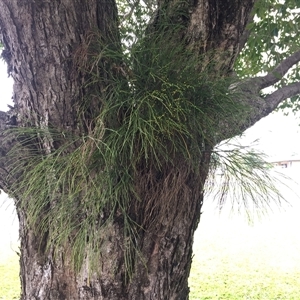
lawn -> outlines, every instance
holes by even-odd
[[[18,244],[18,228],[17,219],[12,200],[8,199],[4,193],[1,193],[0,200],[0,268],[0,300],[8,300],[19,299],[20,292],[19,271],[18,257],[17,252],[19,251]]]
[[[295,224],[295,228],[291,228],[292,222],[282,223],[282,219],[278,218],[278,223],[274,225],[274,220],[251,226],[241,221],[229,221],[225,223],[218,221],[214,224],[204,221],[200,225],[195,237],[194,256],[191,274],[189,283],[191,291],[190,299],[262,299],[269,300],[273,299],[300,300],[300,237],[297,231],[299,227],[299,221]]]
[[[290,204],[284,203],[281,208],[272,207],[273,212],[250,225],[246,218],[235,214],[231,216],[228,209],[218,215],[213,203],[204,204],[202,219],[195,235],[193,264],[189,282],[191,291],[190,300],[203,299],[250,299],[274,300],[272,299],[300,300],[300,197],[300,188],[297,183],[288,182],[289,188],[282,186],[281,191]]]
[[[191,292],[190,300],[203,299],[233,299],[252,299],[273,300],[277,299],[300,300],[300,199],[291,194],[287,197],[292,206],[286,206],[284,211],[276,211],[253,225],[248,224],[245,218],[238,216],[229,217],[226,211],[219,216],[213,208],[212,204],[204,206],[204,212],[198,229],[195,236],[193,265],[189,282]],[[17,246],[10,237],[10,242],[1,243],[0,254],[0,299],[10,300],[19,298],[18,258],[16,252]],[[3,241],[9,237],[5,229],[5,233],[1,231],[1,240]],[[7,230],[7,226],[1,226]]]
[[[17,254],[14,254],[4,255],[3,251],[1,252],[0,261],[0,299],[7,300],[19,299],[20,293],[19,270],[18,258]]]

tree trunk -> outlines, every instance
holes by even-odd
[[[157,223],[143,229],[137,238],[140,250],[133,258],[132,270],[129,278],[126,264],[124,260],[124,247],[123,228],[117,221],[113,221],[107,228],[104,244],[98,262],[99,273],[91,273],[89,262],[85,260],[79,272],[74,272],[70,260],[68,247],[63,248],[58,256],[49,251],[42,252],[42,247],[48,237],[37,236],[26,225],[25,215],[19,212],[21,244],[21,254],[20,261],[21,265],[22,299],[107,299],[112,300],[129,299],[133,300],[148,299],[188,299],[189,295],[188,280],[192,259],[193,234],[198,224],[203,198],[202,188],[198,181],[194,182],[187,178],[187,182],[182,183],[181,178],[174,177],[165,180],[161,183],[165,186],[167,181],[178,181],[181,185],[179,194],[168,199],[157,199],[164,204],[168,202],[168,208],[164,206],[156,209],[163,209],[165,217]],[[201,176],[206,176],[204,171]]]
[[[2,162],[1,172],[11,174],[9,179],[1,179],[1,187],[14,196],[20,222],[21,254],[20,258],[22,294],[20,299],[110,299],[138,299],[188,299],[188,280],[191,264],[193,235],[199,221],[203,197],[203,187],[208,173],[211,145],[199,157],[198,171],[191,171],[190,165],[181,157],[177,157],[177,165],[163,164],[162,170],[150,170],[146,163],[135,174],[136,189],[142,201],[134,200],[127,213],[137,225],[133,244],[137,251],[127,249],[127,236],[124,232],[124,221],[119,213],[120,207],[113,208],[112,218],[106,218],[105,234],[97,247],[101,248],[95,270],[91,268],[87,250],[83,258],[80,269],[76,271],[72,263],[72,243],[58,246],[49,246],[52,230],[40,232],[33,227],[27,208],[33,200],[29,194],[23,195],[21,189],[11,189],[10,185],[17,186],[24,173],[12,173],[13,166]],[[21,128],[34,128],[43,130],[44,134],[37,134],[32,144],[28,146],[31,141],[26,140],[26,149],[47,157],[62,146],[61,137],[67,134],[82,136],[92,131],[95,126],[94,121],[101,109],[102,100],[108,95],[116,76],[122,77],[118,59],[112,62],[99,59],[98,71],[103,79],[97,86],[86,85],[95,70],[92,59],[93,43],[101,41],[104,48],[111,47],[117,52],[120,48],[116,7],[113,0],[100,1],[95,0],[32,1],[26,0],[0,0],[0,24],[5,48],[4,55],[9,67],[9,72],[14,79],[14,97],[15,107],[9,124]],[[232,7],[236,17],[218,19],[219,12],[211,6],[203,8],[204,1],[199,1],[186,31],[188,38],[187,46],[200,54],[214,49],[220,52],[232,51],[225,63],[217,67],[223,74],[228,73],[238,52],[239,35],[243,32],[253,1],[243,1],[248,5]],[[78,218],[88,218],[83,201],[77,194],[73,201],[79,205]],[[43,211],[55,210],[57,202],[63,201],[58,192],[55,200],[47,200]],[[200,18],[205,19],[205,26],[198,28],[196,14],[203,7]],[[65,154],[75,151],[80,145],[79,141],[64,149]],[[221,25],[221,34],[204,15],[209,16]],[[85,97],[94,93],[97,88],[97,95],[87,103]],[[203,35],[206,45],[200,49],[197,45],[203,44]],[[230,22],[234,23],[239,31],[230,26]],[[89,107],[81,113],[82,105]],[[18,136],[17,143],[25,144]],[[54,180],[49,169],[49,180]],[[2,149],[4,154],[8,153],[10,149]],[[212,39],[219,40],[214,45]],[[38,216],[43,223],[43,215]],[[48,189],[47,185],[39,189]],[[54,128],[57,136],[52,134]]]

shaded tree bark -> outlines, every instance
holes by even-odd
[[[203,200],[203,189],[209,168],[211,145],[204,145],[197,172],[186,172],[191,168],[183,157],[177,157],[177,166],[162,163],[162,171],[154,170],[146,187],[137,183],[150,175],[149,166],[142,165],[135,177],[138,192],[143,201],[134,201],[128,212],[129,216],[143,228],[136,233],[136,245],[139,249],[139,254],[133,254],[131,278],[127,278],[128,272],[125,260],[124,228],[117,211],[108,222],[98,263],[98,272],[91,272],[87,257],[78,273],[74,271],[70,258],[71,248],[67,245],[55,252],[53,248],[46,247],[47,240],[51,238],[51,232],[40,234],[29,224],[26,206],[31,197],[23,197],[19,190],[13,190],[23,173],[12,172],[12,159],[8,154],[15,144],[23,142],[19,137],[4,138],[3,130],[12,126],[22,128],[40,128],[50,134],[36,137],[35,143],[30,145],[36,152],[48,155],[60,147],[62,142],[57,136],[66,134],[81,135],[88,134],[93,126],[93,119],[100,113],[102,101],[106,96],[116,76],[124,76],[117,71],[120,61],[101,61],[99,70],[104,80],[97,85],[97,96],[86,102],[85,96],[94,92],[91,88],[82,88],[91,76],[80,67],[89,63],[91,45],[100,40],[104,47],[111,47],[116,51],[121,51],[118,29],[117,7],[114,1],[84,0],[38,1],[0,0],[0,25],[5,49],[3,55],[8,64],[9,72],[14,80],[14,98],[15,108],[8,113],[1,112],[0,119],[2,134],[0,173],[1,188],[15,198],[20,224],[21,254],[20,258],[22,291],[21,299],[180,299],[188,299],[188,280],[192,257],[193,234],[198,224]],[[185,40],[186,47],[197,55],[205,57],[197,67],[200,73],[210,60],[215,62],[214,67],[219,76],[229,76],[239,52],[254,1],[211,1],[203,0],[180,3],[182,15],[173,9],[179,3],[175,1],[159,1],[157,14],[147,31],[155,40],[155,34],[159,34],[160,15],[162,11],[169,13],[170,19],[182,23],[182,29],[173,40]],[[284,99],[300,92],[299,83],[281,89],[263,99],[259,94],[261,89],[274,83],[278,77],[271,74],[264,77],[251,79],[246,83],[237,84],[233,89],[240,88],[245,97],[239,99],[251,108],[237,126],[235,131],[229,130],[229,120],[221,120],[214,139],[216,143],[244,130],[269,113]],[[299,61],[299,54],[295,55],[284,63],[286,70]],[[80,145],[74,143],[65,152],[70,152]],[[45,210],[52,209],[56,204],[49,201]],[[83,114],[79,112],[83,104],[88,107]],[[275,72],[284,75],[282,65]],[[57,135],[51,133],[54,128]]]

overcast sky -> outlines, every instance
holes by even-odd
[[[300,157],[300,118],[299,113],[295,116],[292,112],[288,116],[284,115],[282,111],[278,111],[271,114],[258,122],[244,133],[243,144],[251,143],[257,139],[259,140],[257,147],[260,150],[264,152],[269,156],[271,161],[274,160],[288,159],[292,156]]]

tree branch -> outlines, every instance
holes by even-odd
[[[231,118],[228,120],[220,120],[219,127],[220,128],[219,133],[216,138],[218,142],[232,137],[241,133],[253,125],[257,122],[271,113],[277,108],[280,103],[289,98],[300,94],[300,82],[292,83],[281,88],[265,96],[260,95],[261,87],[261,77],[257,77],[248,79],[231,86],[230,90],[237,103],[240,103],[246,108],[241,117]]]
[[[289,98],[297,95],[300,94],[300,82],[296,82],[283,87],[266,96],[265,99],[266,105],[266,109],[269,113],[276,109],[279,104],[283,101]]]
[[[274,111],[278,106],[282,102],[290,97],[300,94],[300,82],[296,82],[283,87],[266,96],[265,97],[249,93],[249,88],[248,90],[248,94],[244,94],[243,102],[247,106],[249,106],[249,112],[244,121],[241,122],[240,129],[243,131],[252,126],[261,119],[265,117]]]
[[[261,77],[256,77],[259,78],[261,79],[260,88],[261,89],[271,86],[281,80],[282,78],[290,69],[292,67],[300,61],[300,50],[299,50],[287,58],[282,61],[281,63],[265,76]]]

